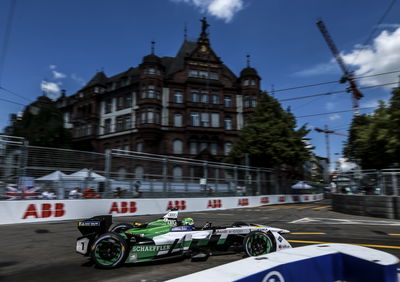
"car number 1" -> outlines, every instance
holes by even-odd
[[[87,238],[83,238],[81,239],[76,241],[76,252],[80,253],[84,255],[88,252],[87,251],[89,243],[89,239]]]

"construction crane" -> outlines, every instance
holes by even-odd
[[[329,135],[332,134],[343,136],[349,136],[349,135],[344,133],[336,132],[332,130],[329,130],[328,126],[326,124],[324,128],[325,129],[323,129],[316,127],[314,129],[316,132],[323,133],[325,134],[326,148],[328,164],[330,163],[330,146]]]
[[[344,74],[340,81],[342,83],[349,82],[349,87],[347,88],[347,92],[352,93],[352,101],[353,105],[354,115],[359,115],[359,105],[358,101],[364,96],[357,87],[354,76],[353,72],[349,71],[335,44],[328,31],[323,21],[319,19],[316,23],[325,40],[327,44],[334,56],[338,64],[342,70]]]

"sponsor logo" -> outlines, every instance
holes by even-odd
[[[167,206],[166,210],[174,209],[175,208],[179,210],[185,210],[186,208],[186,201],[184,200],[176,200],[174,201],[169,201]]]
[[[238,201],[238,206],[248,206],[249,204],[249,199],[247,198],[240,198]]]
[[[124,202],[113,202],[109,211],[109,214],[115,213],[119,214],[130,213],[134,213],[137,211],[136,202],[132,201],[128,202],[122,201]]]
[[[132,252],[152,252],[165,251],[170,249],[171,245],[152,245],[148,246],[145,245],[141,246],[136,246],[132,247]]]
[[[28,205],[28,206],[22,218],[23,219],[25,219],[29,217],[39,218],[60,217],[64,216],[65,215],[64,204],[62,203],[58,203],[52,204],[48,203],[44,203],[40,205],[32,204]]]
[[[277,271],[271,271],[263,278],[262,282],[284,282],[285,280],[282,275],[282,274]]]
[[[300,201],[299,196],[292,196],[293,201],[295,202],[299,202]]]
[[[278,238],[279,243],[280,241],[281,243],[283,239],[280,235]]]
[[[269,197],[263,197],[260,199],[260,203],[263,204],[268,204],[269,202]]]
[[[304,199],[305,201],[309,201],[309,196],[305,196]]]
[[[90,227],[95,226],[99,226],[101,225],[100,221],[82,221],[78,223],[78,226],[88,226]]]
[[[213,200],[208,200],[207,208],[221,208],[222,206],[222,201],[219,199],[215,199]]]
[[[285,202],[286,201],[286,197],[285,196],[281,196],[278,198],[278,202]]]
[[[170,231],[172,232],[179,231],[191,231],[193,230],[191,226],[180,226],[176,227],[172,227]]]

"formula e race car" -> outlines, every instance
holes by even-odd
[[[281,235],[290,231],[262,225],[237,222],[229,226],[213,226],[210,222],[199,228],[195,227],[192,218],[186,218],[181,221],[178,220],[178,211],[170,211],[163,218],[147,223],[126,223],[118,224],[110,228],[112,221],[111,215],[98,216],[78,222],[78,229],[83,235],[76,240],[76,252],[86,256],[90,256],[97,267],[104,268],[114,268],[120,266],[124,263],[137,263],[171,258],[180,256],[192,258],[192,260],[206,260],[210,254],[221,254],[233,252],[243,252],[248,256],[256,256],[292,247]]]

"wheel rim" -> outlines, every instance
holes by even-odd
[[[272,243],[270,239],[267,235],[263,234],[253,234],[248,240],[246,244],[246,246],[248,253],[252,256],[256,256],[268,253],[272,251]]]
[[[123,247],[118,240],[111,238],[106,238],[97,243],[95,250],[95,257],[98,262],[103,265],[113,265],[114,263],[118,262],[121,257],[123,253]]]

